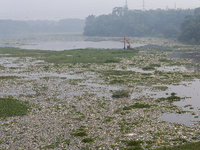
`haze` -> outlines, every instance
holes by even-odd
[[[0,8],[0,19],[24,20],[53,20],[57,21],[62,19],[75,18],[85,19],[89,15],[93,14],[97,16],[99,15],[111,13],[114,7],[123,7],[126,0],[0,0],[1,3]],[[166,1],[162,0],[145,0],[145,9],[155,9],[159,8],[164,9],[170,8],[168,9],[180,8],[185,9],[189,8],[193,9],[199,7],[200,7],[200,2],[196,0],[170,0]],[[127,0],[129,9],[143,9],[143,0]]]

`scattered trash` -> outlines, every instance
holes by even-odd
[[[138,134],[134,133],[127,133],[129,134],[125,134],[125,136],[136,136]]]

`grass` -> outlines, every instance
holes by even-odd
[[[159,64],[151,64],[148,66],[155,67],[161,67],[161,65]]]
[[[95,141],[93,138],[84,138],[82,141],[82,142],[87,143],[91,143]]]
[[[10,98],[0,98],[0,117],[4,118],[9,117],[18,116],[22,116],[27,114],[30,108],[28,102],[22,102],[18,100]]]
[[[136,73],[133,71],[127,71],[113,70],[106,70],[103,72],[99,71],[99,73],[101,73],[105,76],[109,76],[113,75],[117,76],[128,75],[132,75]]]
[[[73,133],[72,135],[77,136],[84,137],[82,136],[86,136],[89,135],[85,132],[75,132],[77,133]]]
[[[110,122],[116,117],[105,116],[104,124],[105,123]]]
[[[187,143],[183,145],[180,145],[172,147],[165,147],[154,149],[157,150],[200,150],[200,142],[197,142],[193,143]]]
[[[171,93],[171,96],[166,98],[168,99],[167,100],[170,102],[176,101],[180,101],[181,99],[181,97],[176,96],[175,97],[176,93]]]
[[[126,141],[121,141],[124,142],[125,142],[127,146],[127,148],[122,148],[125,150],[143,150],[143,149],[140,144],[145,142],[139,140],[137,141],[132,140],[128,141],[124,140]]]
[[[143,67],[142,70],[154,70],[156,69],[152,66],[145,66],[147,67]]]
[[[154,86],[153,89],[158,90],[164,91],[168,89],[168,87],[166,86]]]
[[[171,96],[167,97],[168,98],[163,98],[163,97],[158,99],[157,102],[165,101],[166,100],[170,103],[174,102],[175,101],[179,101],[183,98],[176,96],[175,97],[176,93],[171,93]]]
[[[124,84],[126,82],[123,80],[119,80],[116,79],[112,80],[108,83],[112,85],[117,84]]]
[[[14,76],[0,76],[0,80],[7,79],[13,79],[18,78],[20,77]]]
[[[137,141],[135,141],[131,140],[127,142],[127,146],[139,146],[141,145],[139,144],[144,142],[139,140]]]
[[[115,91],[112,96],[114,98],[121,98],[130,97],[130,91],[126,90],[117,90],[119,91]]]
[[[9,57],[33,57],[38,59],[43,60],[50,63],[58,63],[56,64],[63,63],[116,63],[120,62],[122,57],[125,58],[131,57],[137,54],[138,52],[136,49],[135,51],[129,50],[113,50],[109,49],[105,50],[89,49],[80,49],[72,50],[56,51],[36,50],[28,50],[16,48],[6,47],[1,47],[0,50],[0,54],[11,54],[6,56]],[[72,57],[67,57],[70,55]]]
[[[122,109],[125,110],[129,110],[139,108],[150,108],[151,106],[152,105],[145,104],[135,103],[134,105],[126,106]]]

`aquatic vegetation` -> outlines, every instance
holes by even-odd
[[[85,143],[90,143],[96,141],[92,138],[85,138],[81,141]]]
[[[181,97],[176,96],[175,97],[176,93],[171,93],[171,96],[166,98],[169,102],[178,101],[182,100],[181,99]]]
[[[116,91],[115,91],[112,96],[114,98],[123,98],[130,97],[130,91],[126,90],[122,90],[124,89]]]
[[[21,77],[15,76],[0,76],[0,80],[8,79],[12,79],[19,78]]]
[[[173,61],[174,60],[166,59],[162,58],[164,59],[159,59],[160,62],[168,62],[168,63]]]
[[[124,84],[126,82],[124,80],[120,80],[119,78],[119,80],[115,79],[116,80],[112,80],[108,83],[112,85],[115,84]]]
[[[142,70],[154,70],[156,69],[152,66],[145,66],[147,67],[143,67]]]
[[[168,89],[168,87],[166,86],[154,86],[153,89],[164,91]]]
[[[132,150],[130,149],[139,150],[143,150],[142,146],[141,148],[141,144],[145,142],[139,140],[137,141],[131,140],[129,141],[123,141],[121,142],[125,142],[128,148],[125,149],[130,150],[128,149]]]
[[[161,64],[149,64],[149,66],[154,67],[161,67]]]
[[[110,60],[106,60],[102,63],[119,63],[120,61],[121,60],[113,59],[108,59]]]
[[[0,64],[0,69],[3,70],[5,69],[5,67],[1,65]]]
[[[140,143],[144,143],[144,142],[139,140],[137,141],[129,140],[131,141],[127,141],[127,146],[140,146]]]
[[[86,136],[89,135],[85,132],[75,132],[77,133],[72,133],[72,135],[77,136],[84,137],[82,136]]]
[[[10,98],[0,98],[0,117],[7,118],[5,117],[21,116],[25,115],[29,112],[30,108],[29,103],[27,102],[22,102],[18,100]]]
[[[43,60],[47,62],[59,64],[60,63],[119,63],[121,59],[119,58],[123,57],[128,58],[128,57],[132,57],[138,53],[138,51],[136,50],[115,50],[109,49],[105,50],[89,49],[80,49],[72,50],[56,51],[36,50],[28,50],[15,48],[7,47],[1,47],[0,50],[0,54],[10,54],[9,57],[34,57],[38,59]],[[72,57],[67,57],[70,55]],[[44,68],[47,69],[49,68]]]
[[[104,124],[105,123],[110,122],[116,117],[105,116]]]
[[[105,76],[116,76],[129,75],[133,75],[136,73],[133,71],[127,71],[113,70],[106,70],[103,72],[97,71],[100,73],[101,73]]]
[[[183,100],[183,98],[176,96],[175,97],[176,93],[171,93],[171,96],[167,97],[168,98],[163,98],[163,97],[156,100],[158,102],[165,101],[166,100],[170,103],[174,102],[175,101],[180,101],[182,98]]]
[[[122,109],[125,110],[129,110],[139,108],[149,108],[152,106],[148,104],[135,103],[134,105],[126,106]]]
[[[73,85],[78,85],[78,83],[83,81],[83,79],[69,79],[69,83]]]

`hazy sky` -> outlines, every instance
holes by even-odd
[[[124,7],[126,0],[0,0],[0,19],[24,20],[57,20],[71,18],[79,18],[83,19],[92,14],[97,15],[107,14],[111,13],[114,7]],[[144,0],[145,4],[145,9],[154,9],[159,8],[163,9],[170,8],[184,8],[182,9],[191,8],[195,8],[200,7],[200,0]],[[143,9],[143,0],[127,0],[129,9]]]

